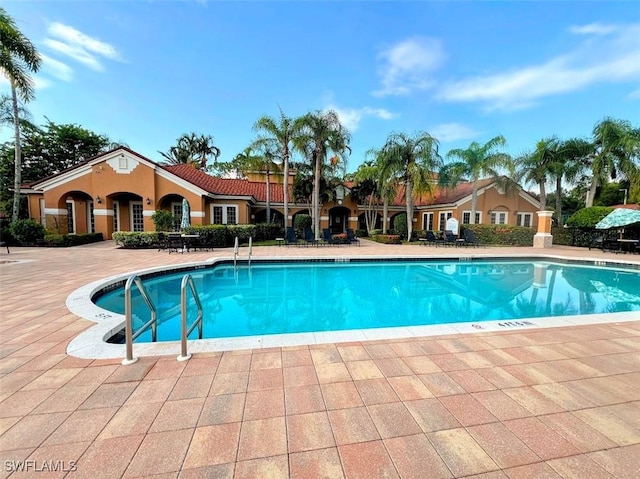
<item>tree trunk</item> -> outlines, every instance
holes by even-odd
[[[285,230],[288,225],[289,225],[288,220],[289,213],[288,202],[288,198],[289,162],[289,152],[285,149],[283,156],[284,167],[283,196],[284,223]]]
[[[471,213],[470,216],[469,224],[475,224],[476,213],[477,209],[477,201],[478,191],[477,178],[474,178],[473,184],[472,195]]]
[[[593,206],[593,203],[598,185],[598,181],[597,177],[593,176],[587,195],[585,203],[585,207],[589,207]]]
[[[12,214],[12,222],[19,220],[20,198],[21,176],[22,165],[21,164],[21,148],[20,129],[17,93],[14,79],[10,79],[11,86],[13,113],[14,127],[14,136],[15,146],[14,155],[15,165],[14,188],[14,192]]]
[[[324,155],[320,154],[316,154],[315,163],[314,188],[313,195],[313,215],[314,213],[313,221],[315,238],[320,240],[320,201],[319,203],[320,195],[320,186],[321,182],[322,166],[324,162]]]
[[[389,200],[387,196],[384,197],[383,210],[383,234],[387,234],[388,214],[389,204]]]
[[[546,194],[545,185],[544,181],[539,183],[540,195],[540,209],[545,211],[546,207]]]
[[[267,216],[266,221],[267,223],[271,223],[271,216],[270,195],[270,171],[268,166],[267,165],[266,174],[266,214]]]
[[[560,174],[556,179],[556,214],[558,226],[563,227],[562,212],[562,177]]]
[[[413,186],[411,180],[407,180],[406,185],[406,203],[407,225],[407,241],[411,241],[412,232],[413,226],[413,209],[412,194]]]

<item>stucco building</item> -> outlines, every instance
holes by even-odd
[[[157,209],[169,210],[176,217],[181,217],[183,198],[189,203],[191,225],[260,223],[267,220],[267,185],[255,174],[246,179],[228,179],[214,177],[189,165],[168,166],[157,163],[128,148],[119,147],[53,176],[25,186],[20,191],[28,197],[29,215],[49,229],[65,234],[99,232],[108,240],[115,231],[155,231],[152,215]],[[518,225],[537,228],[539,201],[516,184],[506,189],[491,178],[479,183],[476,223]],[[414,229],[443,230],[447,219],[453,217],[461,224],[470,223],[472,183],[462,183],[455,188],[435,189],[434,193],[415,198]],[[330,227],[333,233],[345,232],[346,228],[365,229],[365,205],[357,204],[350,195],[348,186],[335,199],[321,206],[321,227]],[[270,193],[270,219],[283,225],[283,175],[271,176]],[[389,228],[397,215],[405,212],[404,193],[402,186],[389,206]],[[289,225],[296,214],[309,213],[309,205],[294,202],[289,194]],[[376,225],[381,228],[382,208],[380,204]]]

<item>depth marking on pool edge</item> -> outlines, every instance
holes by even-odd
[[[528,321],[512,321],[503,321],[496,324],[503,328],[508,327],[506,328],[521,327],[532,326],[536,326],[536,324],[532,322]],[[473,323],[471,326],[476,329],[485,329],[485,327],[479,324]]]

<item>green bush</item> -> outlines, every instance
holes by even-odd
[[[235,237],[238,237],[240,243],[248,243],[250,237],[254,237],[255,240],[256,233],[256,229],[255,225],[251,224],[241,224],[239,225],[228,225],[227,229],[231,242],[230,244],[234,244]]]
[[[613,211],[612,207],[595,206],[581,209],[568,218],[565,224],[569,227],[576,228],[586,228],[590,229],[594,228],[596,224],[606,216]]]
[[[401,244],[401,240],[400,235],[390,234],[378,234],[373,236],[370,238],[374,241],[385,244]]]
[[[152,218],[157,232],[158,231],[172,231],[174,224],[174,217],[170,211],[166,210],[158,210],[153,213]]]
[[[255,233],[254,240],[257,241],[273,240],[276,238],[280,238],[284,237],[284,228],[276,223],[260,223],[255,225]]]
[[[298,237],[304,237],[304,230],[308,227],[312,228],[312,219],[310,215],[303,214],[299,214],[295,216],[294,224],[294,228]]]
[[[594,234],[596,230],[592,229],[571,228],[557,227],[552,227],[551,233],[553,238],[553,244],[560,245],[577,246],[586,247],[590,245]]]
[[[39,222],[29,219],[22,219],[11,223],[9,227],[11,233],[18,242],[23,245],[33,245],[44,238],[45,234],[45,229]]]
[[[339,233],[341,234],[336,234],[331,236],[333,244],[350,244],[350,242],[348,238],[346,233]]]
[[[206,238],[206,242],[212,247],[226,247],[232,245],[233,240],[228,233],[227,225],[200,225],[196,226],[191,226],[183,231],[188,234],[199,234],[201,237]]]
[[[482,225],[478,224],[470,225],[465,224],[463,229],[460,232],[462,236],[464,228],[472,230],[480,243],[488,245],[523,246],[532,246],[535,233],[533,228],[519,226],[503,225]]]
[[[157,232],[115,232],[112,236],[113,240],[121,247],[127,249],[155,248],[158,243],[158,236]]]
[[[356,237],[367,237],[368,235],[368,233],[366,229],[359,229],[355,230]]]
[[[407,219],[406,212],[398,215],[394,218],[393,225],[393,229],[395,234],[399,236],[401,240],[407,239],[408,228],[407,223]]]

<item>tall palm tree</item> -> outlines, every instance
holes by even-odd
[[[265,173],[266,193],[266,216],[267,222],[271,222],[270,179],[271,173],[277,166],[274,160],[274,154],[269,150],[264,148],[265,144],[259,143],[250,146],[246,148],[234,158],[235,168],[241,171],[256,171]],[[253,150],[262,147],[262,151],[256,154]]]
[[[596,191],[599,186],[607,182],[610,178],[615,179],[619,173],[628,179],[635,181],[639,175],[640,165],[637,160],[640,152],[640,136],[628,121],[606,118],[595,125],[593,132],[593,143],[595,147],[595,152],[592,157],[591,169],[593,174],[586,200],[586,207],[592,206]]]
[[[19,213],[21,177],[22,168],[21,159],[20,124],[18,97],[24,102],[32,101],[35,97],[34,82],[29,74],[37,72],[41,63],[41,59],[35,47],[18,29],[13,18],[8,15],[4,9],[0,7],[0,68],[5,76],[10,81],[13,107],[13,117],[15,148],[14,150],[15,162],[14,195],[12,215],[12,221],[17,221]]]
[[[213,157],[215,163],[220,153],[220,149],[213,144],[213,137],[210,135],[198,135],[194,133],[184,134],[178,138],[175,145],[169,148],[168,152],[158,152],[166,159],[165,163],[173,165],[182,164],[190,164],[198,169],[206,170],[209,158]]]
[[[295,143],[298,149],[307,155],[314,170],[314,185],[312,201],[312,214],[316,239],[320,239],[320,204],[321,182],[326,161],[330,152],[334,155],[331,160],[332,166],[346,165],[345,155],[349,151],[350,133],[340,122],[338,115],[334,110],[330,111],[309,113],[296,120],[295,129],[299,132]]]
[[[213,137],[210,135],[196,135],[195,133],[191,133],[188,137],[192,154],[199,160],[200,169],[206,170],[207,166],[207,163],[210,157],[213,157],[214,164],[222,151],[219,148],[213,144]]]
[[[532,152],[526,152],[516,159],[516,177],[518,181],[522,180],[526,183],[534,183],[538,185],[540,192],[540,210],[546,210],[546,185],[552,170],[553,165],[557,154],[559,141],[556,137],[539,140],[536,145],[536,149]]]
[[[593,145],[586,140],[579,138],[571,138],[571,139],[560,142],[550,166],[551,175],[555,177],[556,184],[555,195],[557,221],[559,226],[563,226],[562,209],[562,181],[565,179],[570,182],[575,181],[577,177],[582,170],[585,162],[589,156],[593,151]]]
[[[296,134],[296,130],[294,127],[295,121],[285,115],[280,108],[280,118],[276,119],[268,116],[264,116],[258,119],[254,125],[254,129],[261,135],[258,141],[263,143],[267,146],[269,151],[273,152],[282,163],[284,180],[283,185],[283,208],[285,227],[288,227],[289,209],[289,171],[291,151]]]
[[[460,160],[446,164],[440,173],[440,183],[447,186],[454,186],[465,178],[473,183],[470,223],[475,224],[479,180],[488,177],[500,177],[499,168],[509,168],[511,161],[509,154],[495,150],[506,145],[506,139],[500,134],[482,145],[474,141],[465,149],[455,149],[448,151],[447,158],[456,158]]]
[[[432,190],[435,179],[435,172],[442,168],[442,159],[438,152],[439,146],[438,140],[425,132],[419,132],[412,136],[402,133],[391,133],[381,151],[382,177],[394,177],[404,184],[405,188],[407,223],[408,230],[407,235],[408,241],[411,241],[413,225],[413,193],[421,194]]]

